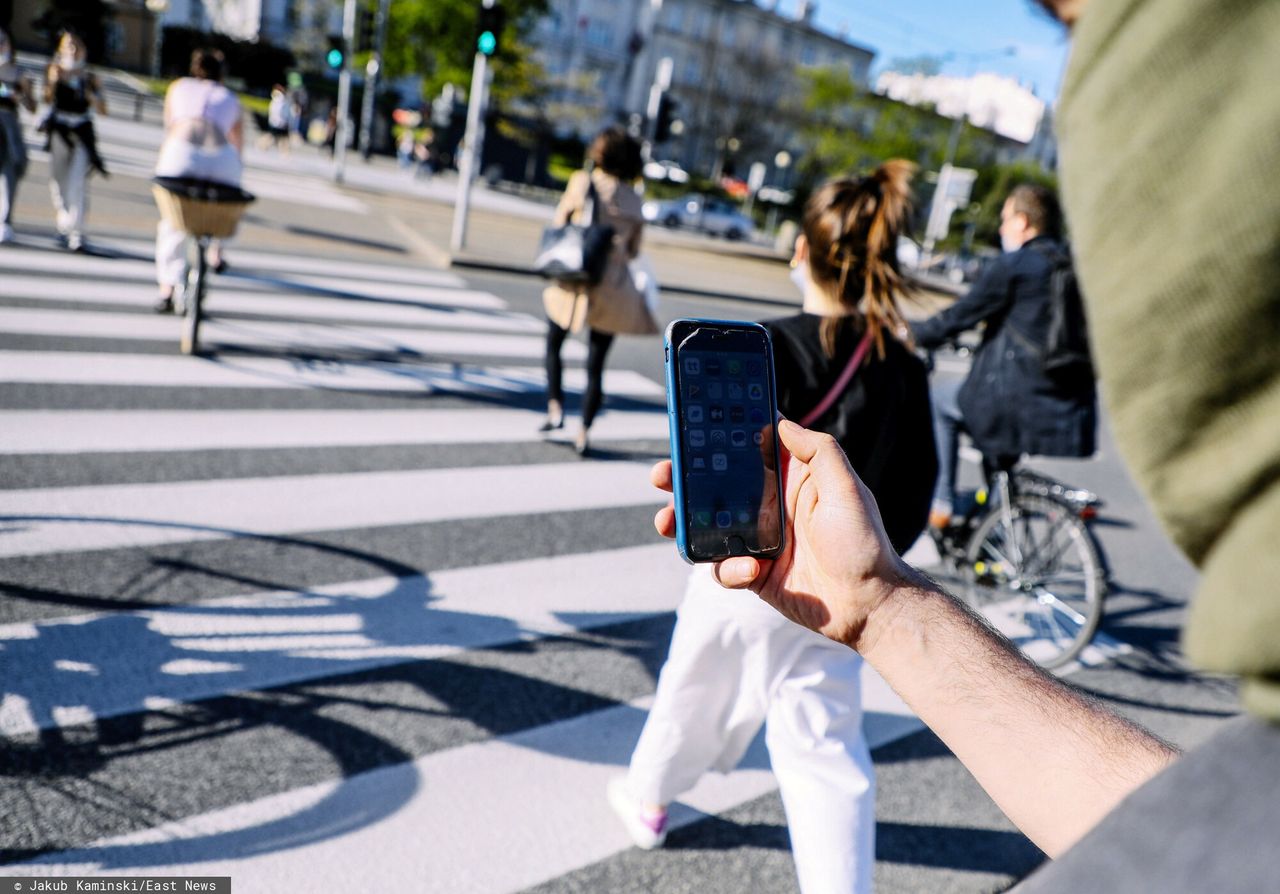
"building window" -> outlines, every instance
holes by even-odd
[[[589,44],[601,48],[612,49],[614,45],[614,28],[606,21],[593,20],[588,24],[586,40]]]
[[[806,41],[801,48],[800,61],[801,65],[811,66],[817,64],[817,50],[811,42]]]
[[[720,26],[719,41],[721,45],[727,48],[733,47],[737,36],[736,31],[736,24],[734,19],[727,17],[722,17]]]
[[[688,56],[685,61],[682,72],[682,77],[685,83],[696,84],[702,79],[702,69],[701,58],[694,56]]]
[[[662,15],[662,21],[665,27],[678,32],[683,28],[685,7],[680,3],[669,3],[664,7]]]
[[[706,6],[698,6],[693,12],[691,32],[693,37],[700,40],[705,39],[709,36],[711,21],[711,12]]]

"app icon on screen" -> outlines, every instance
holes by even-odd
[[[728,375],[735,376],[740,375],[742,371],[742,363],[738,360],[728,360],[725,364],[725,368]]]
[[[759,376],[762,371],[762,364],[758,361],[748,361],[746,365],[748,375],[753,376]]]
[[[712,429],[710,436],[710,443],[714,446],[724,446],[726,442],[726,434],[724,430]]]
[[[764,435],[762,431],[757,431],[753,433],[753,440],[754,444],[758,446],[763,443]]]
[[[732,512],[725,510],[716,513],[716,524],[718,528],[729,528],[732,524]]]
[[[687,391],[688,398],[692,400],[697,398],[701,395],[703,388],[701,384],[695,382],[688,384]]]
[[[730,406],[729,415],[730,422],[737,424],[745,423],[745,408],[740,405]]]
[[[719,360],[715,359],[708,359],[705,364],[705,370],[708,375],[719,375],[721,371],[721,364]]]
[[[758,408],[751,408],[749,414],[749,418],[752,425],[761,425],[765,423],[765,410]]]
[[[703,472],[707,470],[707,466],[706,457],[702,455],[693,455],[690,459],[690,470],[696,472]]]
[[[723,387],[721,383],[717,382],[712,382],[707,385],[707,395],[709,399],[718,400],[722,398],[723,394]]]
[[[712,465],[713,471],[722,472],[727,471],[728,467],[727,455],[723,453],[714,453],[712,456]]]
[[[739,448],[747,446],[748,441],[747,434],[744,430],[733,430],[730,438],[730,442],[733,447]]]
[[[690,429],[688,432],[688,439],[690,447],[699,448],[706,446],[706,435],[705,430],[699,429]]]
[[[725,414],[723,406],[717,405],[713,405],[708,408],[708,417],[711,422],[723,422]]]
[[[712,520],[712,515],[710,511],[701,510],[693,513],[693,523],[695,527],[702,528],[707,528],[711,526]]]
[[[750,511],[743,509],[738,511],[737,516],[737,520],[740,525],[747,525],[751,523],[752,519],[752,515]]]
[[[695,424],[703,422],[704,417],[702,405],[697,404],[686,406],[686,421]]]
[[[748,396],[750,400],[755,401],[763,400],[764,396],[763,386],[754,383],[748,386]]]
[[[701,362],[699,358],[695,357],[686,357],[684,360],[684,371],[690,375],[701,375]]]
[[[729,383],[728,390],[729,399],[734,400],[742,400],[744,392],[743,386],[739,383]]]

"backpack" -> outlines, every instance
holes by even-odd
[[[1049,301],[1049,320],[1045,343],[1040,355],[1042,370],[1051,378],[1086,376],[1095,377],[1083,304],[1070,252],[1062,246],[1048,245],[1041,249],[1051,262]]]

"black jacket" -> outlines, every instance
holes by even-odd
[[[811,427],[830,434],[842,445],[854,469],[876,498],[888,536],[899,553],[909,548],[925,527],[937,472],[927,375],[923,362],[894,338],[886,337],[886,357],[880,358],[874,348],[834,404]],[[779,411],[797,423],[821,403],[845,369],[860,340],[861,332],[847,324],[837,336],[835,356],[829,359],[820,348],[821,316],[805,313],[765,323],[773,340]]]
[[[946,310],[912,327],[919,346],[932,349],[981,323],[986,323],[983,338],[958,399],[967,429],[979,450],[990,458],[1015,458],[1023,454],[1074,457],[1089,456],[1094,452],[1097,414],[1095,384],[1090,373],[1067,379],[1047,377],[1041,366],[1040,352],[1046,341],[1050,310],[1050,279],[1052,264],[1045,249],[1055,244],[1046,237],[1036,237],[1017,251],[1005,254],[991,264],[970,292]]]

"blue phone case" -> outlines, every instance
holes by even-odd
[[[688,546],[688,520],[685,508],[683,473],[680,445],[680,422],[675,357],[676,347],[672,342],[672,334],[675,327],[682,324],[758,329],[765,334],[770,371],[773,367],[772,347],[767,328],[755,322],[692,318],[682,318],[671,321],[664,333],[664,364],[666,380],[668,417],[676,527],[676,544],[681,558],[689,564],[705,563],[719,560],[695,559],[690,556]],[[772,418],[777,418],[776,378],[771,371],[769,377],[769,405]],[[760,558],[767,558],[779,554],[785,546],[786,529],[785,508],[780,507],[783,514],[779,549]],[[781,455],[775,427],[775,455]],[[779,493],[783,493],[781,486],[781,469],[777,472]]]

